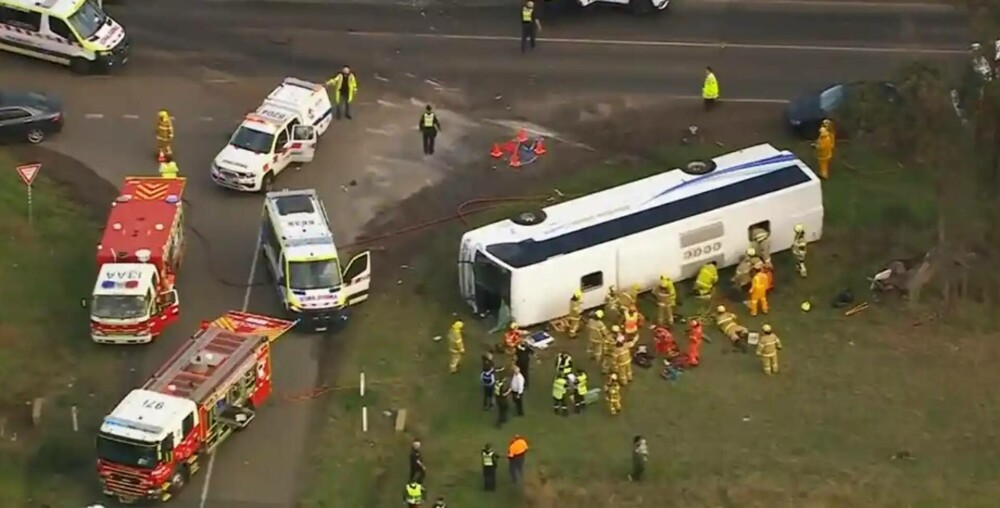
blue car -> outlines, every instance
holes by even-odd
[[[18,142],[26,141],[32,144],[39,144],[51,135],[60,132],[63,126],[63,114],[61,101],[47,94],[28,92],[12,92],[0,91],[0,140]]]
[[[833,84],[818,91],[804,94],[797,97],[788,104],[786,111],[786,120],[790,128],[800,137],[812,139],[818,135],[819,127],[822,120],[829,118],[836,118],[836,113],[853,99],[858,97],[865,90],[875,91],[873,95],[891,103],[897,103],[900,99],[900,95],[894,84],[887,82],[877,81],[875,82],[857,82]]]

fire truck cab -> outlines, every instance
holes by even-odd
[[[141,387],[130,392],[103,420],[96,441],[97,471],[103,492],[123,503],[142,501],[167,501],[176,495],[200,467],[202,458],[214,452],[217,446],[233,433],[246,428],[254,419],[256,410],[270,397],[272,388],[271,343],[294,326],[293,322],[242,312],[232,311],[212,322],[203,324],[201,329]]]
[[[181,264],[185,245],[182,195],[185,183],[184,178],[168,179],[153,177],[128,177],[120,195],[113,203],[101,242],[97,248],[98,276],[89,305],[91,316],[91,337],[94,342],[108,344],[137,344],[150,342],[179,317],[180,307],[178,294],[174,287],[176,274]]]

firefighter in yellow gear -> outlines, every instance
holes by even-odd
[[[819,176],[826,180],[829,176],[829,167],[835,151],[835,144],[834,137],[826,127],[820,127],[819,131],[819,135],[815,143]]]
[[[799,275],[803,278],[807,278],[807,270],[805,262],[807,251],[807,241],[805,237],[805,227],[801,224],[794,225],[794,237],[791,248],[792,253],[796,263],[796,269]]]
[[[755,255],[763,261],[768,264],[771,260],[771,245],[770,232],[766,229],[762,227],[754,227],[750,229],[751,244],[751,248],[755,251]]]
[[[659,285],[654,291],[657,308],[657,325],[674,325],[674,309],[677,303],[677,296],[675,287],[673,281],[665,275],[661,275]]]
[[[752,276],[752,271],[756,257],[756,250],[752,247],[747,249],[743,256],[741,256],[740,260],[736,267],[732,278],[732,282],[736,290],[742,293],[747,292]]]
[[[759,310],[766,314],[770,311],[767,298],[767,292],[769,288],[770,281],[766,273],[762,270],[756,273],[752,279],[750,293],[749,292],[750,300],[749,306],[751,316],[757,316]]]
[[[637,303],[637,299],[640,288],[637,283],[626,291],[620,291],[618,294],[619,299],[618,304],[618,309],[620,313],[624,313],[624,311]]]
[[[609,332],[607,327],[603,320],[604,316],[604,311],[600,310],[595,310],[590,316],[588,323],[588,345],[587,352],[591,359],[597,361],[601,359],[605,340]]]
[[[450,352],[449,369],[449,373],[457,373],[462,357],[465,352],[464,342],[462,332],[465,324],[461,321],[455,321],[451,327],[448,335],[449,343],[449,354]]]
[[[618,376],[619,380],[624,387],[632,380],[632,355],[629,342],[623,339],[616,343],[614,358],[614,371]]]
[[[160,163],[159,168],[159,174],[161,178],[168,178],[173,179],[178,177],[179,173],[179,169],[176,163],[169,156],[165,161]]]
[[[837,136],[833,121],[829,119],[824,119],[821,123],[821,127],[825,128],[830,135],[833,143],[836,144],[836,140]]]
[[[609,377],[604,387],[605,400],[607,401],[609,412],[613,415],[617,415],[622,411],[621,396],[621,385],[616,374],[612,373]]]
[[[169,113],[162,109],[158,114],[158,119],[156,129],[156,134],[158,157],[161,161],[165,158],[173,156],[172,144],[174,137],[174,128]]]
[[[602,373],[606,375],[615,371],[615,358],[618,341],[624,342],[624,338],[618,325],[613,325],[610,334],[605,335],[602,351],[601,363],[602,369]]]
[[[764,324],[762,328],[763,335],[759,340],[756,349],[756,354],[761,358],[764,374],[771,375],[779,372],[778,353],[782,348],[782,344],[779,338],[773,331],[769,324]]]
[[[713,261],[702,266],[697,274],[694,284],[694,291],[697,298],[704,299],[710,299],[712,295],[715,286],[718,281],[718,273],[717,262]]]
[[[740,345],[742,340],[742,336],[748,333],[748,329],[740,325],[737,321],[737,316],[733,313],[728,311],[725,306],[720,305],[716,309],[716,317],[715,322],[720,331],[735,345]]]
[[[620,300],[618,292],[614,286],[609,286],[608,292],[605,297],[604,304],[604,312],[607,319],[613,322],[617,322],[620,313],[619,304],[619,300]]]
[[[574,338],[578,335],[583,309],[582,296],[582,291],[578,289],[575,291],[570,300],[569,311],[567,318],[568,324],[568,334],[569,338]]]

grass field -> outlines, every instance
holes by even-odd
[[[997,422],[999,335],[973,321],[953,325],[925,319],[933,310],[933,295],[915,312],[889,302],[848,318],[829,305],[836,291],[851,286],[863,300],[867,287],[865,278],[893,256],[919,254],[933,235],[934,206],[927,185],[900,167],[862,148],[842,144],[832,180],[825,185],[826,226],[823,240],[810,246],[810,279],[797,279],[787,253],[776,256],[778,282],[768,319],[784,342],[781,375],[765,378],[756,357],[732,352],[712,326],[705,329],[715,341],[703,347],[703,366],[672,384],[660,379],[656,370],[636,371],[636,381],[623,392],[624,414],[612,418],[602,403],[580,417],[560,418],[551,413],[552,352],[532,370],[533,388],[526,397],[527,415],[498,430],[493,428],[494,414],[481,411],[478,366],[479,353],[500,339],[486,334],[492,323],[475,322],[457,296],[455,261],[461,226],[444,227],[429,236],[405,269],[376,267],[380,287],[355,315],[346,342],[327,421],[315,445],[312,486],[304,497],[305,506],[375,508],[402,506],[409,440],[422,437],[430,498],[443,494],[454,507],[745,507],[995,506],[1000,491]],[[659,164],[580,171],[572,181],[552,182],[564,193],[584,192],[639,178],[722,150],[690,147],[665,151]],[[491,495],[481,492],[479,450],[488,441],[501,452],[515,432],[526,436],[531,444],[524,488],[511,488],[501,463],[500,489]],[[447,341],[434,342],[457,316],[466,321],[466,355],[459,375],[447,375]],[[651,454],[648,480],[639,485],[627,482],[632,435],[646,436]],[[585,340],[559,340],[591,374],[591,386],[600,385],[599,369],[584,357]],[[395,434],[392,419],[382,413],[403,407],[409,410],[407,431]],[[365,371],[369,383],[363,402],[356,389],[358,372]],[[510,214],[509,208],[475,217],[482,224]],[[361,432],[361,404],[370,407],[370,432]],[[743,323],[756,328],[764,322],[739,309]],[[963,316],[989,316],[987,309],[963,309]],[[800,312],[798,304],[807,298],[815,304],[811,313]],[[893,460],[901,451],[913,459]]]
[[[70,201],[66,193],[39,176],[33,188],[34,222],[27,222],[26,191],[8,158],[0,151],[0,338],[0,456],[0,506],[80,506],[92,498],[93,432],[89,425],[98,420],[107,403],[104,397],[117,377],[113,355],[94,347],[88,338],[86,313],[80,308],[79,300],[89,294],[93,281],[93,254],[99,232],[83,210]],[[31,401],[45,396],[40,426],[31,425]],[[73,433],[70,406],[79,405],[80,432]]]

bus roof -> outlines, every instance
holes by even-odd
[[[465,234],[471,239],[486,246],[488,252],[511,268],[520,268],[541,262],[552,257],[570,253],[659,226],[810,181],[818,181],[812,171],[792,153],[778,150],[769,144],[762,144],[715,158],[716,171],[698,177],[679,170],[672,170],[545,208],[546,220],[539,225],[523,226],[507,220],[485,226]]]
[[[164,247],[168,242],[179,213],[185,182],[185,178],[127,177],[119,196],[113,203],[99,247],[101,251],[109,250],[115,253],[115,258],[135,257],[136,250],[149,250],[153,256],[161,256]]]

